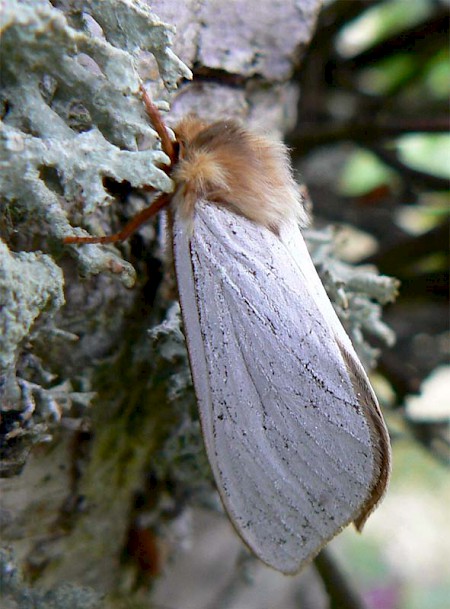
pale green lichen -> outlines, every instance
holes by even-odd
[[[80,2],[50,2],[46,0],[12,0],[3,4],[0,16],[1,44],[0,48],[2,108],[0,126],[0,226],[5,241],[1,243],[2,273],[2,307],[0,311],[0,391],[0,406],[21,413],[6,434],[31,434],[33,427],[23,413],[32,411],[39,402],[38,419],[58,418],[61,404],[74,401],[88,403],[91,397],[89,385],[84,400],[63,383],[71,371],[63,369],[63,381],[56,387],[31,375],[17,379],[16,365],[37,319],[48,309],[57,310],[63,305],[63,279],[60,267],[63,238],[83,231],[72,227],[67,211],[77,215],[73,223],[90,222],[97,232],[102,230],[94,210],[111,202],[112,198],[105,186],[105,177],[119,183],[125,181],[134,187],[148,185],[163,191],[172,191],[172,183],[160,166],[169,159],[159,150],[139,149],[139,142],[156,143],[156,135],[149,123],[140,94],[141,79],[137,68],[145,54],[153,56],[166,89],[173,89],[181,77],[190,77],[190,71],[170,50],[174,27],[163,23],[140,0],[87,0]],[[119,275],[125,286],[131,287],[135,280],[135,270],[116,250],[90,244],[84,247],[70,246],[65,249],[77,260],[81,275],[91,275],[106,271]],[[53,259],[39,252],[16,254],[11,250],[30,249],[37,246],[54,255]],[[16,454],[10,463],[13,473],[24,459]],[[53,339],[49,334],[46,354],[52,352]],[[40,377],[47,375],[45,355]],[[99,309],[99,326],[102,313]]]
[[[25,381],[16,379],[16,366],[25,340],[32,337],[37,322],[51,317],[64,303],[62,270],[46,254],[25,252],[17,253],[10,252],[4,243],[0,241],[0,407],[7,432],[1,440],[1,449],[9,445],[12,449],[6,454],[1,453],[0,476],[10,476],[19,472],[25,461],[32,443],[48,439],[47,426],[39,421],[28,427],[27,423],[35,409],[35,393],[42,397],[42,414],[45,418],[44,411],[49,412],[53,409],[50,394],[44,396],[45,390],[38,386],[32,387]],[[8,411],[22,410],[19,419],[8,418]]]
[[[63,285],[63,277],[61,269],[54,263],[50,257],[41,253],[13,253],[9,251],[5,244],[0,241],[0,369],[1,373],[13,368],[17,357],[17,351],[22,341],[29,335],[36,320],[44,311],[50,314],[56,311],[64,304]]]
[[[380,351],[370,345],[370,337],[378,339],[382,343],[391,347],[395,341],[395,334],[389,326],[382,321],[382,306],[395,300],[398,292],[399,282],[394,278],[378,274],[376,268],[364,266],[355,266],[344,262],[336,257],[335,246],[332,229],[329,227],[321,231],[307,231],[305,235],[312,257],[327,292],[335,308],[338,315],[351,338],[355,348],[366,367],[371,370],[375,367]]]
[[[149,185],[159,190],[170,191],[173,183],[157,165],[168,160],[160,151],[138,149],[138,141],[145,137],[155,139],[139,95],[140,79],[136,66],[139,54],[150,52],[155,58],[166,86],[172,88],[181,77],[190,75],[189,70],[173,55],[170,46],[173,28],[162,23],[144,3],[121,0],[86,1],[74,4],[68,17],[46,0],[11,1],[3,7],[1,22],[2,99],[3,103],[1,190],[5,201],[24,211],[45,234],[59,240],[74,232],[66,216],[66,206],[81,206],[86,214],[112,200],[104,186],[104,178],[111,178],[118,182],[127,181],[133,186]],[[114,254],[97,247],[71,248],[72,254],[78,258],[85,273],[97,273],[104,269],[121,273],[126,284],[131,286],[134,276],[133,269]],[[88,22],[86,14],[97,20],[98,33]]]
[[[208,503],[210,494],[212,477],[204,446],[189,366],[185,340],[182,330],[181,313],[179,303],[175,302],[169,309],[165,321],[148,331],[155,358],[162,358],[164,366],[170,365],[170,382],[167,389],[167,395],[178,423],[167,438],[162,448],[153,458],[152,466],[159,479],[171,478],[177,485],[188,487],[191,494],[195,493],[201,496],[201,503]]]
[[[126,0],[106,2],[102,0],[85,0],[79,10],[90,14],[101,27],[105,36],[109,43],[129,53],[137,58],[142,50],[151,51],[157,62],[160,75],[168,89],[175,89],[181,77],[192,79],[192,73],[182,61],[171,51],[172,37],[175,31],[174,27],[160,21],[158,17],[151,12],[147,4],[138,0]]]

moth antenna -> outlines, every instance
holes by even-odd
[[[125,240],[145,222],[163,208],[168,205],[172,196],[172,193],[163,193],[157,197],[150,206],[144,209],[133,217],[124,227],[122,230],[117,233],[111,235],[95,237],[90,236],[86,237],[70,236],[63,239],[64,244],[87,244],[110,243],[119,242]]]
[[[140,88],[147,113],[155,130],[161,139],[161,145],[163,152],[165,152],[170,159],[172,164],[175,160],[176,156],[175,148],[169,134],[169,132],[164,122],[160,112],[156,106],[152,101],[149,95],[142,84],[140,84]]]

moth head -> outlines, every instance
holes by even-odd
[[[183,159],[186,153],[186,149],[190,146],[197,135],[207,127],[207,124],[195,115],[191,114],[182,119],[175,127],[174,131],[179,149],[179,158]]]
[[[185,220],[192,219],[197,201],[205,200],[227,208],[278,234],[283,224],[293,222],[306,223],[306,217],[298,187],[293,178],[288,152],[282,143],[252,132],[233,119],[221,120],[209,124],[195,116],[189,115],[174,128],[178,149],[178,161],[171,175],[177,186],[174,204]]]

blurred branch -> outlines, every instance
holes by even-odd
[[[301,90],[299,116],[303,118],[310,116],[315,117],[325,113],[326,109],[322,105],[326,99],[326,92],[329,85],[327,74],[330,56],[334,54],[335,39],[342,27],[357,17],[371,6],[378,4],[380,0],[366,0],[366,2],[349,2],[345,0],[338,0],[328,4],[322,10],[319,17],[316,33],[302,63],[298,65],[294,80],[301,82]]]
[[[449,276],[448,271],[448,237],[450,229],[450,222],[447,220],[420,236],[410,236],[395,244],[378,252],[362,261],[363,264],[374,264],[383,272],[388,272],[394,275],[400,280],[402,285],[398,301],[416,302],[420,301],[440,303],[447,303],[449,298],[448,289]],[[437,269],[420,272],[421,261],[429,256],[435,256],[442,255],[442,261]]]
[[[415,169],[402,161],[395,152],[386,149],[378,146],[369,146],[369,150],[375,154],[381,161],[393,169],[401,173],[402,178],[409,182],[422,186],[426,188],[440,191],[443,190],[448,190],[450,187],[450,180],[446,178],[440,177],[427,172]]]
[[[436,421],[418,421],[407,419],[408,425],[415,438],[427,449],[433,454],[433,456],[444,464],[448,466],[450,462],[450,441],[448,432],[449,428],[447,419]]]
[[[382,96],[369,95],[355,87],[354,80],[361,69],[395,53],[420,52],[415,70],[405,76],[409,81],[419,78],[427,66],[426,57],[430,57],[439,49],[447,44],[449,18],[447,9],[438,9],[427,20],[395,34],[351,58],[342,57],[335,48],[337,36],[345,25],[353,21],[373,5],[381,4],[376,1],[360,3],[353,3],[339,0],[327,6],[321,14],[317,33],[298,75],[303,91],[299,109],[300,122],[289,138],[289,144],[302,155],[316,147],[342,141],[352,141],[360,143],[376,143],[410,133],[447,133],[450,122],[446,106],[436,112],[430,109],[431,100],[427,99],[427,108],[421,116],[404,119],[404,107],[384,120],[380,115],[381,110],[390,106],[392,99],[404,90],[407,83],[399,77],[398,85]],[[333,110],[329,103],[330,86],[335,93],[336,86],[350,95],[349,106],[355,104],[351,119],[344,122],[332,120]],[[407,174],[409,180],[419,181],[429,187],[441,190],[448,187],[448,183],[435,176],[413,170],[386,154],[382,161]]]
[[[434,15],[427,20],[411,28],[395,34],[353,57],[339,61],[339,65],[348,69],[355,69],[373,65],[373,63],[387,58],[395,54],[408,52],[415,53],[426,52],[427,55],[434,52],[448,43],[448,33],[450,24],[448,11],[442,8],[438,13]]]
[[[348,2],[348,0],[337,0],[324,7],[320,14],[317,31],[310,48],[313,50],[324,43],[328,46],[332,46],[334,42],[333,36],[344,26],[356,18],[370,7],[380,3],[380,0],[367,0],[364,2]]]
[[[449,276],[447,271],[442,271],[438,270],[428,272],[413,274],[404,279],[399,275],[395,276],[400,280],[402,287],[400,291],[400,295],[399,300],[411,302],[416,302],[420,301],[424,303],[429,303],[430,301],[448,303],[448,294]]]
[[[414,119],[404,120],[392,118],[388,120],[376,122],[361,122],[353,121],[342,123],[331,123],[327,125],[321,125],[315,122],[309,125],[304,123],[289,136],[288,144],[298,150],[304,153],[318,146],[325,145],[335,142],[350,140],[359,143],[369,143],[391,138],[406,134],[417,133],[447,133],[450,125],[450,117],[445,116],[432,119]]]
[[[365,609],[366,606],[359,594],[352,586],[339,568],[337,563],[328,550],[322,549],[321,553],[314,559],[314,564],[320,576],[329,597],[329,605],[330,609]]]
[[[411,236],[392,246],[384,249],[369,257],[360,262],[363,264],[375,264],[380,270],[385,272],[387,268],[397,276],[403,274],[406,266],[411,266],[413,260],[422,257],[433,254],[440,251],[448,255],[448,237],[450,229],[450,224],[448,220],[419,236]]]
[[[395,393],[395,405],[404,406],[405,398],[410,395],[417,394],[421,391],[423,381],[438,367],[448,363],[448,356],[439,345],[440,337],[449,329],[443,323],[443,318],[447,313],[447,307],[427,304],[427,310],[424,311],[423,307],[415,307],[408,303],[396,304],[396,309],[388,319],[394,322],[403,336],[398,336],[396,349],[383,351],[378,362],[378,370],[389,382]],[[414,338],[421,335],[428,338],[430,347],[424,352],[422,348],[420,353]],[[431,432],[426,443],[421,440],[424,445],[431,450]],[[437,451],[433,450],[433,455],[440,457]]]
[[[395,392],[396,402],[399,405],[403,403],[404,399],[407,395],[419,393],[423,379],[421,375],[412,374],[408,365],[405,365],[405,357],[393,350],[390,352],[386,352],[382,353],[378,363],[378,371],[388,379]]]

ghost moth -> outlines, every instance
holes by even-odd
[[[176,139],[172,139],[155,105],[142,87],[144,104],[170,163],[167,171],[176,184],[174,194],[161,194],[117,234],[101,237],[66,237],[65,243],[108,243],[126,239],[140,224],[163,208],[168,208],[176,275],[190,364],[207,453],[222,502],[237,532],[258,558],[283,573],[295,573],[344,527],[352,521],[360,531],[385,492],[391,466],[389,438],[375,394],[350,341],[327,296],[311,260],[300,231],[305,215],[284,145],[248,131],[235,121],[218,121],[210,125],[193,116],[182,120],[174,130]]]

